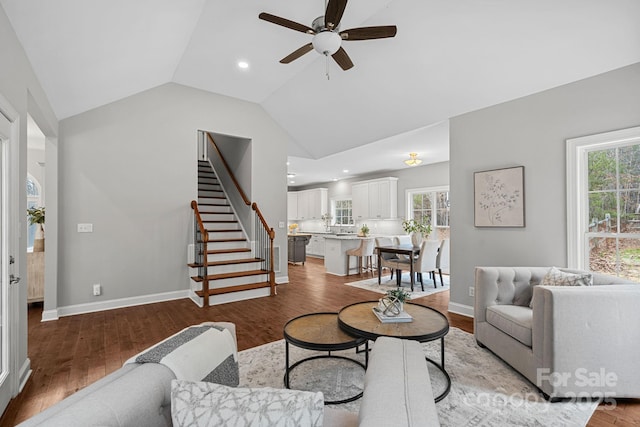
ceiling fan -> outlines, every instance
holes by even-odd
[[[312,42],[301,47],[282,59],[279,63],[288,64],[314,49],[327,57],[331,56],[340,67],[346,71],[353,67],[353,63],[341,44],[343,40],[347,41],[366,40],[395,37],[397,30],[396,25],[386,26],[360,27],[342,31],[339,30],[339,25],[347,4],[347,0],[329,0],[326,6],[325,15],[317,18],[312,22],[311,27],[280,17],[263,12],[258,15],[260,19],[297,31],[313,35]]]

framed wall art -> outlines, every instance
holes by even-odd
[[[524,166],[474,172],[474,226],[479,227],[525,227],[524,180]]]

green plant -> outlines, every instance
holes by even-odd
[[[398,288],[396,289],[388,290],[386,294],[387,294],[388,297],[396,299],[398,301],[403,303],[411,299],[411,293],[402,288]]]
[[[408,234],[415,233],[419,233],[426,237],[430,234],[431,230],[431,225],[426,218],[422,218],[419,222],[414,219],[403,220],[402,224],[404,231]]]
[[[44,224],[45,222],[45,207],[33,207],[26,210],[29,217],[29,223],[30,225],[37,224]]]
[[[362,224],[361,229],[360,227],[360,231],[365,237],[369,232],[370,230],[367,224]]]

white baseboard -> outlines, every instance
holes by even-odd
[[[18,383],[18,393],[20,393],[23,389],[32,372],[31,366],[30,359],[27,357],[22,366],[19,372]]]
[[[454,313],[473,318],[474,316],[474,308],[471,306],[460,304],[454,302],[450,302],[448,307],[448,311]]]
[[[177,291],[134,297],[117,299],[105,301],[67,306],[57,307],[57,316],[61,317],[109,310],[114,309],[167,301],[181,299],[190,297],[188,289]],[[52,316],[46,320],[55,320]],[[43,312],[43,321],[45,316]],[[46,311],[48,313],[53,311]]]
[[[289,283],[289,278],[286,274],[285,276],[276,277],[275,280],[276,284],[284,284]]]
[[[47,310],[43,311],[42,318],[41,322],[56,320],[60,319],[59,318],[58,311],[59,310],[56,309],[52,310]]]
[[[192,290],[190,290],[189,293],[189,297],[198,307],[202,308],[204,305],[201,297],[200,297]]]

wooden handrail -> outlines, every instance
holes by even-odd
[[[199,227],[203,238],[203,241],[206,242],[208,241],[208,232],[205,227],[202,221],[201,216],[199,212],[198,205],[197,201],[193,200],[192,199],[191,206],[191,207],[194,211],[197,221]]]
[[[275,233],[274,229],[269,227],[259,208],[255,202],[252,205],[252,209],[255,211],[264,227],[268,232],[271,239],[275,239]]]
[[[252,205],[251,204],[250,200],[249,200],[239,184],[226,160],[222,154],[220,150],[210,134],[207,131],[207,136],[209,140],[218,154],[224,166],[231,178],[233,182],[240,194],[244,202],[248,206]]]

